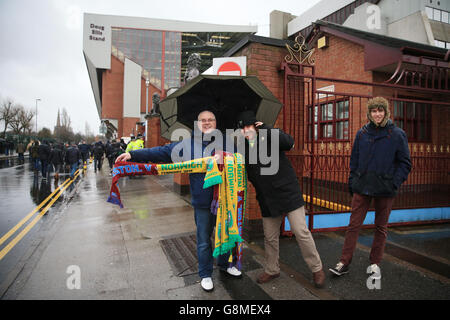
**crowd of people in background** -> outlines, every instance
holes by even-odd
[[[76,172],[81,166],[86,169],[88,164],[93,162],[95,172],[102,170],[104,158],[108,159],[109,168],[111,173],[116,158],[127,150],[136,150],[144,147],[143,136],[140,134],[136,137],[132,135],[128,144],[122,139],[116,139],[105,141],[97,141],[91,144],[86,143],[86,141],[61,143],[53,143],[47,140],[32,140],[26,145],[20,141],[16,144],[10,141],[1,141],[1,148],[0,152],[9,155],[16,151],[18,155],[19,163],[25,163],[24,153],[28,151],[32,168],[37,174],[41,174],[43,179],[48,180],[52,171],[55,180],[59,179],[60,173],[69,170],[70,178],[73,179]]]

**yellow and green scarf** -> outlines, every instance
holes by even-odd
[[[177,173],[205,173],[204,185],[203,188],[214,186],[214,198],[211,209],[213,214],[217,214],[216,223],[214,258],[223,254],[230,253],[230,260],[234,260],[240,270],[242,253],[242,225],[244,217],[246,193],[246,180],[245,166],[241,154],[235,154],[223,153],[223,165],[220,165],[221,171],[214,157],[206,157],[178,163],[160,164],[149,164],[126,162],[120,162],[115,164],[112,172],[112,183],[110,195],[107,201],[118,205],[123,208],[117,183],[119,179],[124,176],[143,175],[163,175]]]

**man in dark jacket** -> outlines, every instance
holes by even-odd
[[[55,144],[55,145],[51,151],[49,161],[53,166],[55,171],[55,180],[59,180],[59,173],[61,166],[62,165],[64,161],[62,148],[60,144]]]
[[[110,167],[111,173],[115,161],[118,156],[124,152],[121,148],[121,147],[120,143],[118,139],[115,139],[114,141],[107,146],[106,155],[108,159]]]
[[[102,142],[100,141],[99,141],[95,143],[93,151],[94,159],[94,171],[97,172],[97,170],[101,170],[103,162],[103,157],[105,153],[105,148]]]
[[[75,173],[79,166],[79,163],[82,158],[81,153],[75,144],[73,144],[67,149],[65,157],[65,162],[69,164],[71,169],[70,176],[71,179],[73,179]]]
[[[262,213],[265,242],[266,263],[262,274],[258,276],[257,283],[266,283],[280,275],[279,260],[279,240],[281,223],[286,214],[290,223],[292,231],[295,235],[305,261],[313,274],[314,283],[318,287],[323,287],[325,279],[321,260],[310,232],[306,224],[303,196],[294,170],[285,153],[294,146],[294,139],[279,129],[274,129],[269,126],[257,121],[253,111],[245,111],[238,115],[238,126],[245,138],[245,160],[248,178],[255,188],[258,202]],[[271,153],[268,157],[274,162],[278,162],[278,168],[272,172],[264,170],[275,164],[262,158],[261,148]]]
[[[212,291],[214,287],[211,276],[213,271],[213,252],[210,239],[215,225],[215,217],[211,212],[211,203],[213,199],[213,187],[203,189],[205,173],[192,173],[188,175],[190,180],[191,201],[194,211],[194,216],[197,229],[197,252],[199,268],[199,275],[202,279],[201,286],[205,291]],[[186,161],[212,155],[206,153],[205,150],[211,142],[206,138],[201,138],[212,133],[216,128],[216,121],[215,116],[212,112],[204,111],[198,115],[198,128],[202,134],[195,134],[191,138],[163,146],[151,148],[141,149],[124,153],[117,158],[116,162],[122,161],[168,163],[182,161]],[[228,267],[228,259],[229,255],[227,254],[218,257],[217,263],[221,270],[232,276],[241,277],[241,272],[234,267]],[[181,159],[172,159],[172,153],[173,149],[177,156],[181,155]],[[201,154],[196,154],[195,150],[200,150]]]
[[[88,163],[87,162],[89,158],[90,146],[83,140],[79,146],[78,147],[78,148],[80,151],[82,158],[82,160],[83,166],[87,166]]]
[[[334,274],[339,276],[348,272],[357,241],[359,232],[371,203],[374,199],[376,229],[370,255],[370,271],[372,279],[381,279],[381,272],[379,266],[383,255],[387,234],[387,225],[394,198],[402,183],[406,180],[411,169],[411,162],[407,138],[405,132],[394,125],[390,119],[390,114],[388,101],[380,96],[368,101],[368,115],[369,122],[358,131],[353,146],[350,162],[349,191],[353,195],[352,204],[352,211],[340,260],[335,267],[328,269]]]
[[[51,149],[46,140],[42,140],[44,141],[39,145],[38,153],[41,164],[41,170],[43,178],[43,179],[47,179],[48,160],[49,160]]]
[[[39,164],[39,141],[37,140],[35,140],[31,146],[29,151],[31,156],[31,160],[33,164],[33,168],[36,173],[38,172]]]

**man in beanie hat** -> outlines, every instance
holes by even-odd
[[[306,224],[304,205],[302,194],[295,171],[285,153],[294,147],[294,139],[279,129],[275,129],[257,121],[254,111],[244,111],[238,115],[238,126],[245,138],[245,164],[248,178],[255,188],[257,198],[263,218],[263,223],[265,247],[265,260],[264,272],[257,277],[257,283],[265,283],[280,276],[279,259],[279,243],[280,229],[283,219],[286,215],[306,263],[313,274],[313,280],[317,288],[323,287],[325,282],[325,275],[322,268],[322,263],[311,234]],[[264,174],[262,169],[269,166],[258,151],[255,162],[250,155],[267,143],[267,150],[279,153],[279,166],[275,174]],[[278,150],[271,147],[278,142]],[[267,130],[267,135],[263,133],[263,129]],[[278,141],[271,140],[278,136]]]
[[[340,260],[335,267],[328,269],[334,274],[339,276],[348,272],[357,241],[359,232],[371,203],[374,199],[375,215],[375,232],[370,255],[370,270],[372,279],[381,279],[381,272],[379,266],[383,256],[387,233],[387,225],[394,198],[402,183],[406,180],[411,169],[411,162],[406,134],[403,130],[395,126],[390,119],[389,104],[387,100],[381,97],[376,97],[368,101],[368,115],[369,123],[365,125],[357,132],[352,151],[350,161],[349,190],[352,195],[352,210],[349,225],[346,232],[345,240]]]

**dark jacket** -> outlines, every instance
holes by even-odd
[[[190,155],[182,150],[195,150],[194,148],[198,148],[203,153],[210,142],[206,141],[202,141],[198,139],[191,138],[182,140],[182,141],[162,146],[131,151],[130,153],[132,157],[129,161],[136,162],[170,163],[172,163],[172,151],[176,146],[179,153],[180,161],[188,161],[205,156],[209,156],[212,154],[197,155],[192,151]],[[203,189],[205,173],[189,173],[191,200],[192,206],[196,208],[210,208],[213,197],[213,187]]]
[[[32,158],[39,158],[39,144],[36,142],[34,142],[30,150]]]
[[[50,156],[51,149],[49,145],[46,143],[44,142],[40,144],[38,149],[39,159],[42,161],[48,161],[48,160]]]
[[[271,156],[270,152],[272,143],[271,132],[275,130],[278,131],[279,141],[279,150],[277,150],[279,158],[279,167],[275,174],[271,175],[262,174],[261,168],[266,168],[271,166],[271,164],[263,164],[260,158],[259,151],[257,160],[255,164],[251,163],[250,153],[252,152],[252,148],[247,140],[245,142],[245,160],[248,179],[255,187],[256,195],[261,211],[263,217],[276,217],[287,213],[297,209],[303,206],[304,202],[300,186],[295,171],[285,153],[285,151],[289,151],[294,145],[294,139],[289,135],[278,129],[274,129],[266,125],[262,125],[258,129],[267,129],[267,135],[263,136],[259,130],[257,141],[253,147],[259,149],[266,143],[269,156]]]
[[[111,145],[111,157],[115,158],[119,156],[120,154],[124,153],[124,152],[121,147],[121,144],[118,142],[113,142]]]
[[[57,146],[52,149],[50,154],[49,161],[50,162],[54,165],[58,165],[63,164],[64,160],[63,159],[63,153],[59,146]]]
[[[71,165],[77,163],[81,158],[81,154],[78,148],[74,146],[72,146],[68,148],[65,155],[65,162]]]
[[[101,142],[97,142],[99,143],[96,143],[93,150],[93,154],[95,159],[99,159],[102,158],[105,152],[105,150],[104,146]]]
[[[81,153],[86,154],[88,154],[90,151],[90,147],[89,145],[84,143],[85,144],[81,144],[78,146],[78,150],[79,149]]]
[[[357,132],[352,151],[350,161],[350,165],[349,188],[351,193],[357,193],[363,195],[379,197],[394,197],[402,183],[406,180],[411,169],[411,162],[407,138],[405,132],[401,129],[397,127],[389,120],[385,127],[377,127],[371,122],[367,124]]]

